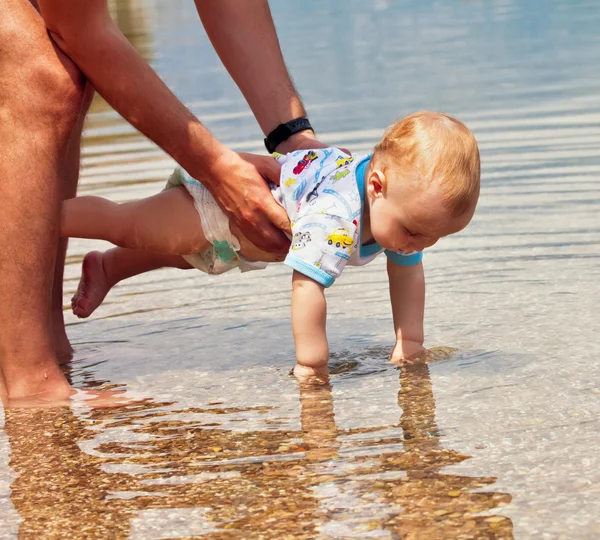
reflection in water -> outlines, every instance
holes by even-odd
[[[11,466],[18,476],[12,486],[11,500],[22,519],[20,537],[73,536],[159,538],[167,531],[172,536],[191,536],[211,533],[220,538],[228,531],[277,538],[291,535],[295,538],[339,538],[364,535],[379,538],[512,538],[511,519],[486,512],[507,505],[511,495],[478,490],[495,482],[493,477],[469,477],[443,473],[442,469],[469,458],[443,446],[435,420],[435,405],[428,365],[421,363],[400,368],[398,403],[401,410],[398,437],[382,434],[399,426],[340,430],[336,425],[332,387],[300,386],[301,431],[272,429],[268,408],[259,408],[268,430],[225,430],[217,420],[221,414],[240,421],[249,409],[228,408],[222,403],[203,409],[174,410],[169,403],[149,403],[77,415],[71,410],[6,410],[6,431],[11,445]]]
[[[507,504],[512,500],[510,495],[502,493],[472,491],[494,483],[495,477],[474,478],[441,473],[442,468],[469,458],[452,450],[444,449],[440,444],[440,436],[435,420],[435,403],[428,366],[424,364],[406,365],[401,371],[398,403],[403,412],[400,422],[404,436],[405,453],[402,459],[406,464],[407,480],[393,496],[400,496],[405,511],[399,518],[400,529],[409,539],[411,530],[427,537],[451,538],[459,531],[478,537],[490,537],[507,538],[512,537],[512,523],[508,518],[500,516],[484,517],[481,513]]]

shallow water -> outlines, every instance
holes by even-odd
[[[68,316],[69,332],[78,352],[68,372],[75,388],[121,388],[144,403],[119,409],[92,411],[79,402],[71,410],[5,411],[0,429],[0,537],[190,538],[595,538],[600,536],[600,382],[599,351],[600,144],[599,11],[595,2],[563,0],[518,3],[511,0],[438,2],[400,1],[277,1],[272,6],[287,61],[322,139],[362,153],[369,150],[386,125],[399,116],[423,108],[454,113],[470,126],[480,142],[484,183],[478,212],[468,229],[428,250],[425,261],[428,284],[426,343],[458,349],[434,362],[398,370],[385,362],[393,339],[383,260],[360,269],[350,268],[328,294],[333,373],[330,387],[301,389],[288,372],[294,361],[289,318],[290,271],[282,265],[260,272],[209,277],[190,271],[158,271],[119,285],[88,322]],[[240,151],[262,151],[258,126],[213,52],[190,2],[150,0],[139,5],[118,2],[118,20],[130,39],[178,94],[221,140]],[[85,135],[80,192],[127,200],[159,191],[174,163],[96,99]],[[82,255],[101,242],[71,241],[66,276],[65,306],[76,287]]]

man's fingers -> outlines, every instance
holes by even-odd
[[[255,246],[263,251],[279,257],[287,252],[290,243],[281,229],[290,231],[289,220],[285,211],[274,199],[265,178],[278,185],[281,167],[279,163],[271,157],[252,154],[238,154],[234,163],[220,175],[222,182],[214,182],[211,190],[220,207],[225,211],[236,228]]]
[[[291,236],[291,226],[289,218],[284,208],[273,199],[265,202],[264,211],[271,223]]]
[[[266,219],[263,226],[258,229],[242,224],[238,225],[246,231],[244,233],[253,244],[260,249],[269,253],[278,255],[286,253],[289,247],[289,241],[282,231],[272,224]]]
[[[281,166],[274,158],[270,157],[264,157],[264,160],[261,160],[259,165],[256,166],[259,173],[265,178],[273,183],[279,185],[280,181],[280,176]],[[260,156],[261,158],[264,156]]]
[[[255,167],[256,171],[264,178],[275,184],[279,185],[281,166],[275,159],[269,156],[264,156],[247,153],[241,153],[238,155]]]
[[[274,254],[280,255],[286,253],[289,247],[289,241],[282,231],[272,223],[264,212],[260,213],[257,211],[256,213],[248,212],[233,215],[232,217],[235,224],[243,233],[247,237],[250,242],[263,251]]]
[[[285,210],[276,203],[271,194],[264,183],[264,193],[261,188],[259,202],[247,200],[243,206],[236,205],[231,198],[225,201],[218,200],[218,204],[226,211],[231,221],[240,232],[255,246],[265,252],[280,255],[287,253],[289,246],[289,241],[281,229],[289,230],[289,222]]]

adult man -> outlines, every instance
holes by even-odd
[[[277,257],[286,251],[287,242],[277,227],[288,227],[286,214],[271,198],[262,177],[276,179],[279,173],[271,158],[252,158],[250,163],[219,143],[166,87],[123,36],[110,17],[105,0],[38,0],[35,6],[27,0],[0,0],[0,209],[0,395],[7,404],[35,395],[53,402],[72,392],[59,368],[57,358],[67,358],[71,351],[62,320],[62,277],[66,244],[59,245],[57,254],[60,200],[75,195],[78,176],[81,130],[94,88],[127,120],[177,160],[192,175],[202,180],[239,228],[255,230],[249,239]],[[196,0],[197,11],[217,53],[248,101],[265,135],[284,122],[306,115],[287,72],[266,0]],[[296,133],[276,147],[280,151],[319,145],[310,129]]]

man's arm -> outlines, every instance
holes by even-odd
[[[324,292],[324,286],[294,270],[292,281],[292,327],[296,349],[296,356],[297,364],[293,372],[301,381],[310,381],[325,382],[329,379],[327,366],[329,353],[326,331],[326,302]]]
[[[389,279],[390,293],[396,339],[396,345],[391,356],[390,361],[398,361],[417,355],[425,350],[423,346],[424,336],[424,328],[425,281],[422,262],[412,266],[400,266],[388,260],[387,267]]]
[[[288,222],[286,213],[272,198],[261,174],[277,182],[279,174],[274,174],[270,158],[259,158],[250,163],[219,143],[183,104],[175,97],[152,69],[129,43],[111,19],[105,0],[39,0],[40,11],[52,36],[64,52],[70,56],[100,94],[128,121],[167,152],[193,176],[201,180],[213,194],[220,205],[238,227],[246,232],[250,240],[266,251],[281,252],[287,249],[288,243],[281,233],[273,225],[284,225]]]
[[[205,29],[213,45],[221,60],[247,100],[264,134],[268,134],[281,123],[307,115],[286,67],[267,0],[195,0],[197,9]],[[281,154],[299,148],[314,148],[326,146],[316,140],[313,131],[308,130],[296,134],[275,149]]]

